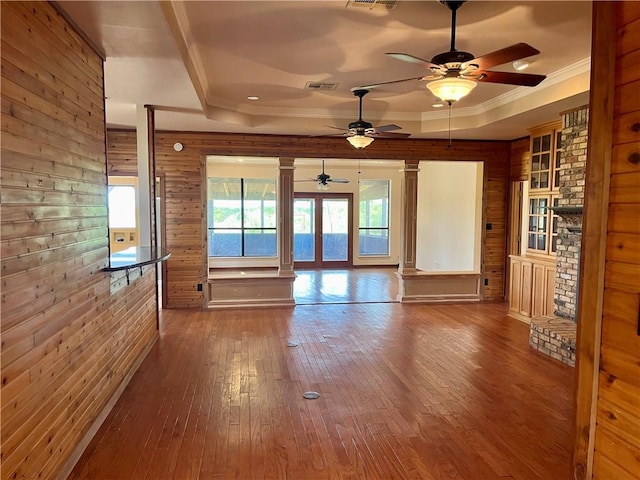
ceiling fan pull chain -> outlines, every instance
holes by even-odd
[[[449,110],[448,111],[448,122],[449,138],[449,142],[447,146],[447,148],[451,148],[452,143],[451,128],[451,121],[452,103],[454,102],[448,101]]]

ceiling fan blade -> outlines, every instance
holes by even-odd
[[[393,52],[388,52],[384,54],[391,57],[405,62],[423,64],[428,67],[435,65],[431,61],[409,54],[405,53]]]
[[[342,128],[338,127],[325,125],[325,127],[334,129],[339,130],[345,132],[349,132],[349,130],[347,129]]]
[[[294,180],[294,182],[316,182],[319,180],[315,179],[303,179],[299,180]]]
[[[411,81],[416,80],[422,80],[424,76],[420,76],[418,77],[414,77],[405,79],[395,80],[377,83],[364,86],[358,88],[369,89],[376,88],[385,85],[393,84]]]
[[[535,55],[540,53],[537,49],[525,43],[519,43],[476,58],[466,63],[467,64],[476,64],[480,70],[485,70],[492,67],[512,62],[517,60]]]
[[[494,83],[508,84],[522,86],[528,86],[532,87],[537,85],[545,79],[546,75],[529,74],[523,73],[507,72],[483,71],[479,80],[483,82]]]
[[[327,179],[327,182],[340,183],[349,183],[350,181],[346,179],[336,179],[331,178]]]
[[[410,133],[392,132],[381,132],[374,135],[376,137],[400,138],[407,138],[411,135]]]
[[[401,127],[394,124],[387,124],[389,125],[375,126],[374,129],[376,133],[383,132],[387,132],[393,130],[397,130],[401,129]]]

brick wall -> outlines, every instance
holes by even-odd
[[[577,299],[580,249],[581,244],[582,216],[581,210],[584,200],[585,172],[587,153],[588,123],[588,107],[586,106],[563,114],[563,124],[561,140],[562,144],[562,153],[560,159],[559,196],[558,207],[580,207],[580,213],[569,214],[563,213],[559,220],[559,226],[557,252],[555,292],[554,300],[555,306],[555,316],[575,320]]]

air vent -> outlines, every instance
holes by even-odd
[[[352,7],[365,7],[370,9],[377,8],[384,8],[390,10],[394,8],[398,0],[348,0],[346,6],[347,8]]]
[[[316,90],[334,90],[338,87],[338,83],[324,82],[307,82],[305,86],[305,89]]]

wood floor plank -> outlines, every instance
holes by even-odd
[[[570,477],[573,369],[536,352],[528,346],[528,326],[508,318],[505,304],[457,305],[405,305],[394,303],[369,303],[361,304],[303,305],[290,309],[251,309],[231,311],[162,310],[160,338],[71,473],[70,479],[174,479],[357,479],[486,480],[490,479],[561,480]],[[320,392],[319,400],[307,400],[301,395],[310,389]]]

